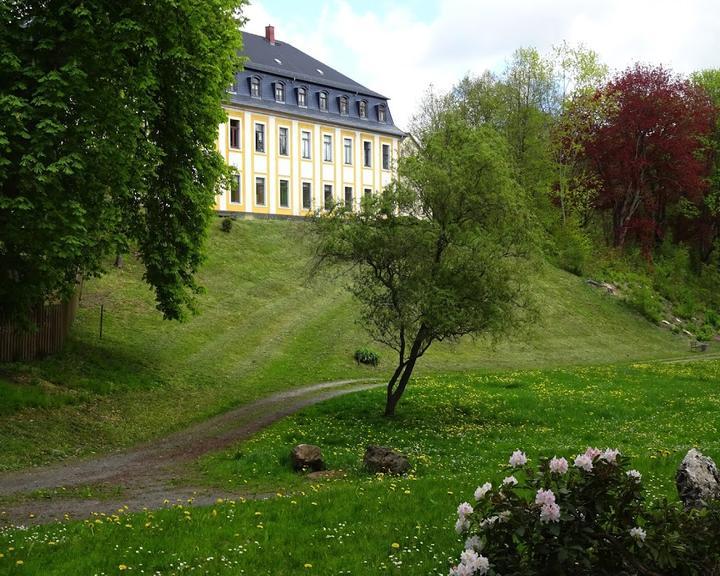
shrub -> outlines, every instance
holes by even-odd
[[[228,233],[232,230],[233,224],[233,219],[229,217],[226,217],[222,218],[221,226],[221,230],[224,232]]]
[[[379,362],[379,355],[371,349],[363,347],[357,350],[354,355],[355,360],[359,364],[364,364],[368,365],[377,366]]]
[[[650,321],[657,324],[661,321],[663,313],[663,306],[659,298],[650,287],[644,284],[638,284],[631,287],[628,292],[627,301],[630,306]]]
[[[720,567],[720,507],[715,503],[705,510],[686,511],[678,504],[662,503],[651,507],[645,504],[640,472],[628,469],[629,460],[616,450],[588,448],[585,453],[577,455],[570,464],[565,458],[542,459],[537,469],[529,465],[524,454],[517,450],[511,458],[506,477],[497,488],[486,482],[475,491],[475,506],[464,501],[458,508],[457,532],[467,539],[460,563],[449,571],[452,576],[487,575],[546,576],[554,575],[605,576],[652,574],[656,576],[695,576],[717,574]]]
[[[554,230],[555,249],[558,268],[559,267],[573,274],[580,276],[584,274],[590,259],[592,252],[592,243],[580,226],[573,221],[570,221]]]
[[[697,340],[701,342],[708,342],[712,340],[716,333],[716,331],[710,324],[704,324],[695,329],[694,334]]]

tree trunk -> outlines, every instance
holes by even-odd
[[[417,360],[421,354],[425,331],[421,327],[414,341],[407,361],[400,363],[388,384],[387,389],[385,416],[390,417],[394,416],[396,407],[405,390],[415,366]]]
[[[116,258],[114,264],[115,268],[122,268],[123,266],[123,257],[121,253],[116,253]]]

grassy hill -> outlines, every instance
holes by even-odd
[[[129,257],[124,268],[84,284],[80,310],[68,345],[61,354],[37,363],[0,366],[0,470],[110,450],[157,436],[268,393],[310,383],[349,377],[386,377],[392,368],[392,353],[372,344],[355,321],[354,304],[343,288],[343,278],[310,278],[309,248],[300,223],[273,221],[241,221],[226,235],[214,224],[208,249],[209,257],[199,277],[207,292],[199,298],[200,314],[181,324],[164,321],[154,307],[152,293],[141,280],[142,268]],[[685,355],[687,342],[652,325],[615,300],[586,286],[581,279],[548,266],[536,273],[535,287],[543,318],[521,339],[492,346],[487,342],[466,340],[457,345],[434,345],[418,367],[418,375],[452,371],[532,368],[625,362]],[[351,355],[358,347],[369,344],[381,353],[380,368],[357,367]],[[99,338],[100,305],[105,309],[103,337]]]

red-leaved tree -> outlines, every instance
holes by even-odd
[[[677,76],[662,67],[651,67],[638,64],[619,74],[595,95],[595,100],[602,100],[604,106],[569,108],[570,113],[583,115],[576,124],[589,132],[583,136],[580,153],[598,178],[599,186],[595,207],[609,216],[612,243],[621,248],[629,237],[636,239],[648,253],[667,229],[670,209],[701,204],[707,186],[708,162],[702,153],[701,140],[709,134],[714,126],[715,108],[705,92],[692,83]]]

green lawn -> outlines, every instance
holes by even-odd
[[[268,393],[314,382],[371,375],[385,378],[392,369],[392,353],[372,344],[355,322],[355,306],[343,287],[345,279],[333,277],[310,278],[309,251],[302,222],[238,221],[230,234],[223,234],[214,222],[208,248],[209,257],[199,276],[207,291],[199,298],[200,314],[181,324],[163,321],[154,307],[153,295],[141,280],[142,268],[130,257],[124,268],[85,283],[79,314],[67,348],[59,355],[37,363],[0,366],[0,471],[116,449],[167,433]],[[452,371],[512,369],[610,363],[687,355],[687,342],[646,322],[614,299],[586,286],[582,280],[548,266],[533,278],[542,316],[530,333],[495,347],[468,339],[457,345],[434,345],[418,365],[418,375]],[[381,352],[381,364],[377,370],[355,366],[352,352],[366,344]],[[99,339],[99,306],[105,309],[103,339]]]
[[[696,446],[717,460],[720,456],[720,362],[656,363],[495,373],[473,373],[426,376],[411,384],[394,420],[383,419],[381,389],[326,401],[285,420],[231,450],[202,460],[196,472],[202,481],[227,488],[276,492],[281,495],[264,501],[242,500],[201,509],[179,508],[30,529],[0,532],[0,574],[119,574],[123,565],[129,574],[316,574],[321,575],[444,574],[461,547],[453,529],[456,504],[471,499],[474,487],[488,480],[497,484],[505,474],[502,468],[512,450],[522,448],[532,460],[555,454],[570,457],[589,445],[617,447],[633,458],[632,466],[641,471],[648,498],[674,497],[674,470],[688,448]],[[323,449],[330,468],[345,470],[346,479],[312,481],[299,477],[289,469],[288,451],[297,442],[318,443]],[[360,467],[361,454],[368,443],[381,443],[407,452],[413,465],[412,475],[402,478],[367,475]]]

